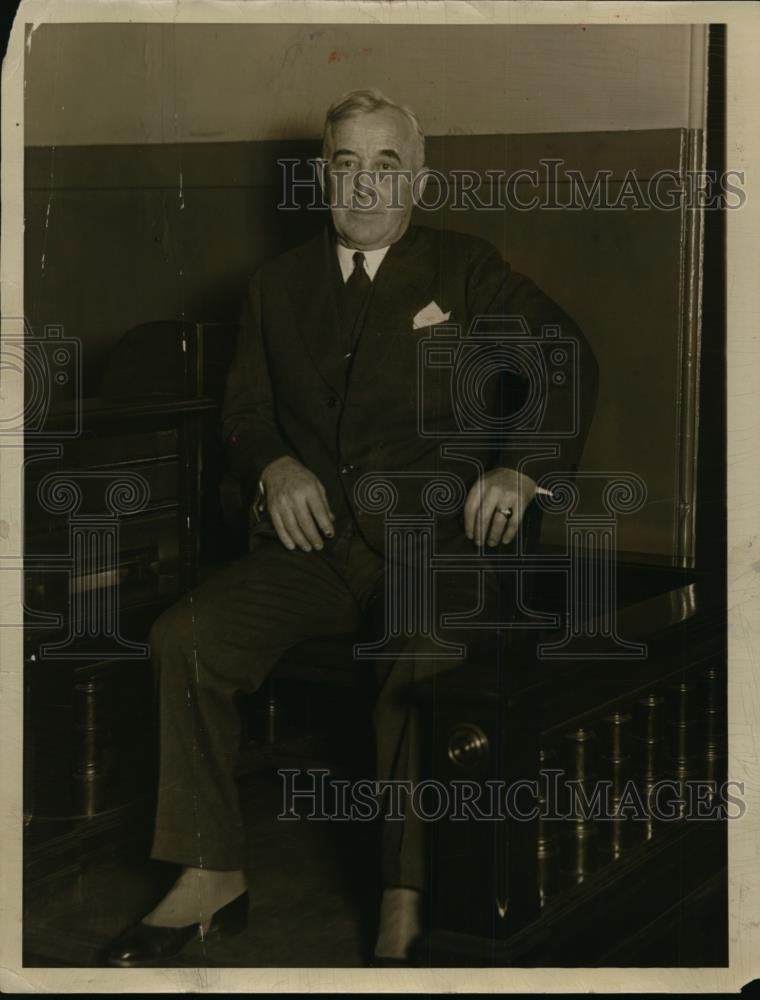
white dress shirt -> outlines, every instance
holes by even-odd
[[[375,275],[385,255],[389,249],[389,245],[382,248],[370,250],[359,250],[364,256],[364,268],[370,280],[374,280]],[[348,248],[338,242],[337,247],[338,259],[344,283],[348,280],[354,269],[353,255],[357,252],[357,248]]]

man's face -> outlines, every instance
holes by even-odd
[[[414,128],[405,116],[393,108],[359,113],[335,123],[331,130],[331,143],[326,151],[328,191],[332,217],[339,239],[348,247],[361,250],[381,248],[398,241],[408,227],[413,207],[413,178],[422,166],[418,161],[418,147]]]

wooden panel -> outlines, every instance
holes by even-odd
[[[320,156],[320,143],[315,140],[264,140],[256,142],[211,142],[200,144],[122,145],[50,147],[28,146],[25,151],[25,189],[47,191],[149,188],[165,188],[176,192],[193,188],[242,188],[279,186],[281,175],[278,158],[307,159]],[[427,163],[433,170],[516,170],[536,168],[542,158],[562,158],[567,169],[578,170],[588,179],[599,169],[610,170],[612,179],[620,179],[632,169],[643,181],[660,169],[680,169],[682,129],[611,132],[426,136]]]

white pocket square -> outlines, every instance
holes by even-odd
[[[432,301],[416,314],[413,320],[413,328],[418,329],[445,322],[451,317],[451,311],[444,314],[435,301]]]

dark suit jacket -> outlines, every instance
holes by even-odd
[[[514,468],[543,446],[544,454],[527,462],[522,469],[536,481],[549,472],[574,470],[595,402],[598,368],[587,343],[574,322],[529,279],[512,271],[492,245],[473,236],[413,226],[389,249],[377,273],[352,358],[348,359],[339,312],[339,274],[333,232],[329,227],[313,240],[264,264],[250,283],[223,410],[223,429],[231,470],[252,493],[264,468],[277,457],[292,454],[322,481],[336,516],[354,516],[367,541],[382,552],[384,513],[365,511],[353,492],[356,482],[367,473],[389,473],[400,494],[395,514],[423,511],[423,483],[448,472],[459,477],[465,491],[482,471],[499,464]],[[431,328],[413,330],[413,317],[433,300],[458,328],[431,344]],[[529,332],[512,338],[509,357],[523,360],[517,364],[505,359],[501,322],[473,330],[474,320],[498,315],[523,317]],[[461,530],[461,510],[439,517],[439,536]],[[577,347],[566,350],[541,333],[546,324],[561,328],[561,338]],[[528,416],[513,423],[507,436],[494,424],[514,409]],[[574,437],[551,434],[575,422]],[[530,391],[537,399],[520,409]],[[534,436],[542,428],[550,435],[547,440]],[[429,352],[421,363],[421,341]]]

